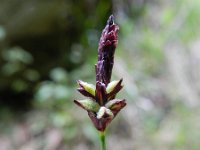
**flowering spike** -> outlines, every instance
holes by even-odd
[[[96,78],[96,87],[91,84],[89,84],[80,80],[78,82],[79,86],[78,91],[85,96],[88,97],[92,98],[92,100],[89,99],[85,100],[75,100],[74,102],[81,107],[86,110],[87,110],[89,116],[97,130],[101,131],[102,133],[106,128],[107,126],[122,108],[125,107],[126,103],[124,99],[114,99],[116,95],[122,88],[122,79],[115,81],[110,82],[114,60],[114,55],[118,40],[118,33],[119,27],[114,23],[114,19],[113,15],[111,15],[108,20],[106,25],[101,35],[98,48],[98,58],[96,66],[95,64]]]
[[[117,35],[119,28],[114,22],[114,18],[112,14],[108,19],[107,24],[103,31],[99,42],[98,53],[98,61],[96,67],[96,81],[98,81],[102,82],[107,86],[108,83],[110,82],[112,70],[114,62],[114,57],[115,49],[117,45],[118,39],[118,35]]]

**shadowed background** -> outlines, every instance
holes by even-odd
[[[84,0],[80,1],[68,0],[53,0],[49,1],[43,0],[0,0],[0,129],[0,150],[89,150],[98,150],[99,146],[97,134],[86,112],[80,109],[72,103],[74,99],[81,99],[82,97],[76,90],[76,81],[80,79],[95,84],[95,74],[94,65],[97,59],[98,40],[110,14],[114,14],[116,23],[120,26],[119,37],[119,42],[116,52],[115,61],[112,79],[124,79],[124,88],[117,97],[127,99],[128,104],[109,126],[107,133],[108,150],[125,150],[200,150],[199,140],[200,136],[199,130],[200,82],[199,78],[200,72],[200,40],[199,36],[200,12],[200,2],[196,0],[172,0],[164,1],[154,0],[150,1],[144,0],[115,0],[111,1],[101,0]]]

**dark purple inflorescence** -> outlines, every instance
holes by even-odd
[[[100,131],[104,131],[105,130],[107,126],[117,114],[126,104],[125,99],[115,99],[116,94],[122,89],[122,79],[110,82],[111,78],[112,70],[114,62],[114,57],[115,49],[117,45],[118,41],[118,33],[119,27],[114,23],[114,19],[113,15],[111,15],[108,20],[106,25],[101,35],[100,42],[99,40],[98,55],[98,60],[96,66],[95,64],[96,74],[96,86],[87,83],[80,80],[78,82],[79,86],[78,91],[85,96],[89,98],[88,99],[80,100],[74,100],[75,103],[84,109],[87,110],[88,114],[96,128]]]

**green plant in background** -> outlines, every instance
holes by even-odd
[[[116,94],[121,90],[123,86],[121,85],[122,79],[110,82],[114,61],[114,57],[115,49],[117,45],[118,39],[117,35],[119,28],[114,22],[113,14],[108,19],[106,26],[103,31],[99,42],[98,53],[98,60],[95,66],[96,72],[96,87],[93,85],[79,80],[78,83],[80,87],[78,90],[80,93],[89,98],[90,99],[78,100],[73,100],[76,104],[86,110],[87,110],[88,114],[94,125],[99,132],[100,140],[101,140],[102,150],[106,150],[105,135],[105,131],[107,126],[113,119],[117,114],[126,104],[125,99],[115,99]]]

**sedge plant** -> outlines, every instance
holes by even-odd
[[[126,103],[125,99],[119,99],[115,98],[117,93],[122,89],[122,79],[118,80],[111,81],[112,70],[114,63],[114,57],[115,51],[118,41],[118,34],[119,28],[114,22],[114,18],[112,14],[108,20],[106,25],[102,32],[98,48],[98,60],[95,66],[96,74],[96,83],[95,85],[79,80],[78,81],[79,88],[77,90],[83,95],[88,98],[81,100],[73,100],[76,104],[86,110],[95,127],[99,131],[99,135],[101,143],[102,150],[106,150],[106,146],[105,131],[108,125],[115,117],[122,108],[125,107]]]

